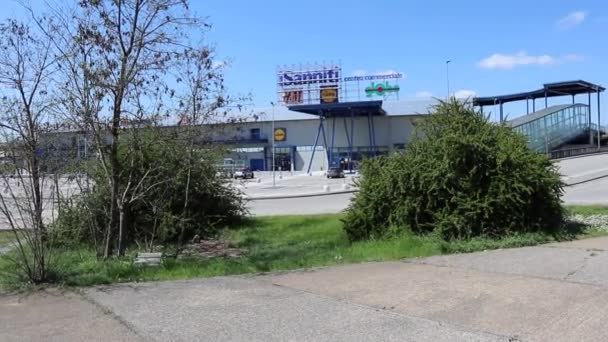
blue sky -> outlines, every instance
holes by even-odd
[[[497,1],[477,0],[445,1],[438,0],[382,1],[271,0],[265,1],[229,0],[222,1],[192,1],[192,9],[199,15],[208,17],[213,26],[206,39],[215,46],[221,59],[229,60],[231,64],[226,74],[228,88],[234,93],[252,93],[255,106],[266,106],[276,98],[276,65],[341,60],[344,76],[361,70],[370,73],[388,70],[400,71],[406,77],[399,82],[401,100],[428,96],[445,97],[447,92],[445,60],[450,59],[450,84],[453,94],[488,96],[537,89],[547,82],[582,79],[608,86],[608,47],[605,36],[608,31],[608,3],[604,0],[573,1],[569,0],[526,0]],[[505,112],[513,117],[525,110],[525,103],[505,106]],[[18,5],[12,2],[12,8],[3,15],[19,15]],[[564,98],[550,102],[570,101]],[[602,96],[605,109],[608,104]],[[43,0],[33,0],[34,4]]]
[[[452,1],[429,0],[391,1],[318,1],[238,1],[197,2],[192,6],[199,14],[208,16],[213,28],[207,37],[216,44],[220,56],[232,59],[232,65],[227,74],[228,86],[235,92],[253,92],[255,104],[266,105],[275,98],[275,67],[284,64],[341,60],[345,76],[361,69],[368,71],[395,70],[405,74],[406,78],[400,81],[402,99],[425,95],[445,97],[447,91],[445,61],[450,58],[450,85],[452,92],[471,93],[486,96],[537,89],[547,82],[582,79],[606,85],[608,81],[608,47],[605,36],[608,31],[608,3],[604,0],[572,1],[519,0],[503,1],[470,0]],[[523,109],[521,104],[505,106],[505,110],[515,116]]]

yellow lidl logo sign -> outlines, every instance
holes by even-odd
[[[320,102],[323,103],[337,103],[338,101],[338,89],[336,88],[322,88],[320,91]]]
[[[286,139],[286,132],[285,128],[276,128],[274,132],[274,140],[279,142],[287,140]]]

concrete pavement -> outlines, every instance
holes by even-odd
[[[367,263],[251,277],[229,277],[186,281],[133,284],[87,289],[86,296],[117,316],[145,340],[202,341],[377,341],[608,341],[608,327],[605,323],[608,311],[608,237],[600,238],[534,247],[435,257],[397,262]]]
[[[0,341],[7,342],[51,341],[66,342],[97,341],[101,342],[110,341],[146,341],[110,314],[103,311],[97,306],[85,300],[79,295],[69,291],[53,290],[47,290],[30,294],[18,295],[0,295]]]
[[[88,291],[88,295],[131,324],[147,341],[393,341],[508,341],[506,337],[459,327],[449,324],[410,316],[377,308],[351,303],[327,296],[282,286],[276,286],[262,279],[250,278],[216,278],[200,281],[167,282],[111,287],[100,291],[94,290]]]

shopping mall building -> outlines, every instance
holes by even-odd
[[[229,144],[233,152],[227,158],[239,164],[247,166],[254,170],[272,170],[272,151],[274,138],[275,164],[277,170],[313,172],[327,169],[331,164],[349,168],[357,165],[348,161],[359,161],[366,157],[372,157],[404,149],[415,133],[416,122],[428,112],[434,101],[424,101],[396,101],[392,102],[372,101],[349,102],[323,106],[322,115],[318,114],[319,105],[304,106],[296,108],[280,107],[259,109],[265,115],[263,121],[236,123],[225,126],[213,138],[213,142]],[[273,110],[275,119],[271,120]]]
[[[276,120],[240,124],[235,124],[226,138],[236,144],[232,158],[255,170],[272,170],[272,147],[274,139],[274,164],[277,169],[308,172],[326,169],[330,166],[355,167],[357,162],[367,157],[373,157],[404,149],[416,134],[416,125],[430,111],[437,100],[399,101],[399,73],[353,77],[341,77],[342,70],[338,65],[277,68],[278,105],[264,111]],[[608,141],[607,131],[601,124],[601,107],[600,94],[606,90],[602,86],[581,80],[547,83],[536,90],[505,95],[478,97],[467,99],[468,103],[482,111],[496,113],[496,121],[504,122],[518,132],[528,137],[530,148],[553,158],[557,158],[600,151]],[[504,114],[504,106],[515,102],[521,103],[515,116],[510,121]]]
[[[399,81],[404,75],[396,73],[343,77],[341,66],[334,64],[317,64],[277,68],[277,100],[269,108],[253,109],[254,116],[242,122],[201,126],[201,142],[226,146],[230,150],[221,164],[227,167],[250,167],[253,171],[276,170],[309,172],[325,170],[334,165],[348,169],[355,168],[360,160],[405,149],[416,134],[416,126],[429,112],[438,100],[425,100],[403,101],[399,99]],[[580,80],[545,84],[540,89],[507,95],[476,97],[468,102],[482,111],[497,113],[496,121],[505,122],[519,132],[527,136],[531,148],[554,158],[594,152],[605,149],[606,129],[600,125],[600,95],[605,89],[599,85]],[[77,158],[89,158],[86,138],[71,135],[62,145],[70,155],[76,154]],[[503,114],[505,105],[524,101],[518,112],[511,121]],[[182,129],[179,125],[168,129]]]

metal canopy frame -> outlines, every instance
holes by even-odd
[[[357,116],[367,115],[369,113],[374,116],[385,115],[387,114],[382,108],[382,100],[376,101],[367,101],[347,102],[337,103],[315,104],[309,104],[288,106],[288,110],[308,114],[329,117],[349,117],[353,114]]]
[[[577,80],[573,81],[569,81],[549,83],[544,84],[543,88],[532,91],[506,95],[485,97],[477,97],[473,99],[473,105],[480,107],[483,113],[483,106],[494,105],[500,105],[500,122],[504,122],[503,109],[504,103],[526,100],[526,114],[530,114],[529,105],[529,100],[532,100],[532,113],[536,112],[536,99],[544,98],[545,105],[545,109],[548,108],[548,98],[553,97],[568,96],[572,96],[572,104],[575,104],[575,95],[584,94],[588,94],[588,98],[589,116],[588,120],[589,124],[589,134],[590,144],[593,144],[593,133],[591,120],[592,118],[591,110],[592,106],[591,94],[595,93],[597,97],[597,147],[600,148],[601,132],[600,128],[601,118],[601,111],[600,113],[601,104],[600,95],[607,89],[603,86],[582,80]]]
[[[504,122],[503,107],[504,103],[519,101],[526,101],[526,113],[530,115],[529,100],[532,100],[532,112],[536,112],[536,99],[544,98],[545,108],[548,108],[548,98],[571,95],[574,103],[574,96],[580,94],[588,94],[597,93],[598,97],[598,108],[599,106],[599,95],[606,90],[604,87],[584,80],[571,81],[548,83],[544,84],[542,89],[526,92],[505,95],[484,97],[477,97],[473,99],[473,105],[481,107],[483,113],[483,106],[500,105],[500,122]],[[598,125],[600,115],[598,110]],[[591,101],[589,101],[589,106],[591,105]]]
[[[383,116],[387,114],[382,108],[382,101],[361,101],[357,102],[350,102],[340,103],[303,105],[289,106],[289,110],[319,116],[319,123],[307,172],[309,174],[321,134],[322,134],[324,146],[328,147],[325,131],[325,120],[331,120],[331,145],[327,154],[328,162],[328,167],[332,164],[334,157],[333,153],[335,145],[336,120],[342,117],[344,125],[344,129],[348,144],[348,155],[350,171],[352,171],[352,160],[354,145],[354,121],[355,117],[367,117],[368,125],[369,143],[370,149],[369,153],[374,157],[377,153],[374,122],[374,116]],[[350,117],[350,133],[348,126],[348,120]]]
[[[505,95],[484,97],[477,97],[473,99],[473,106],[485,106],[517,101],[530,100],[535,100],[539,98],[544,98],[591,93],[601,92],[605,91],[605,88],[599,85],[589,82],[581,80],[571,81],[551,83],[547,83],[543,85],[543,88],[532,91]]]

